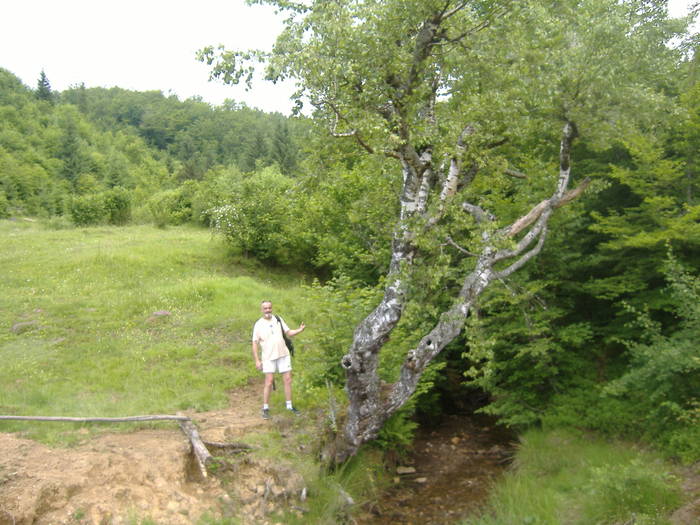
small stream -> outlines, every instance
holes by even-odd
[[[381,500],[368,507],[365,515],[356,517],[358,523],[373,525],[443,525],[454,524],[471,515],[475,515],[486,502],[493,481],[502,474],[508,463],[513,448],[514,436],[504,428],[495,426],[488,418],[471,415],[451,415],[446,417],[436,426],[420,429],[414,442],[413,451],[402,461],[394,474],[395,485],[385,493]]]

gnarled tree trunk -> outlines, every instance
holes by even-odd
[[[541,250],[546,237],[548,222],[553,210],[572,200],[582,192],[588,184],[587,180],[574,190],[567,191],[570,178],[570,150],[577,133],[573,122],[565,122],[561,138],[558,182],[550,198],[541,202],[513,223],[490,234],[484,233],[483,249],[477,255],[475,267],[464,277],[462,287],[449,310],[444,312],[437,323],[406,356],[398,380],[388,389],[380,389],[378,370],[379,352],[403,313],[407,280],[416,250],[411,243],[413,233],[406,228],[407,220],[416,213],[426,213],[427,205],[413,189],[425,186],[427,167],[422,167],[423,181],[418,181],[416,175],[419,170],[404,169],[405,184],[402,199],[402,216],[395,237],[388,285],[381,303],[357,326],[351,347],[341,362],[346,371],[349,408],[342,441],[336,450],[336,461],[342,461],[355,454],[361,445],[375,438],[386,420],[404,404],[415,391],[418,381],[429,363],[453,340],[458,336],[475,301],[493,280],[506,277],[521,267]],[[461,171],[454,158],[439,194],[443,201],[454,193],[457,185],[455,179]],[[468,203],[463,203],[463,209],[473,215],[478,222],[496,220],[488,212]],[[521,236],[512,249],[497,249],[500,240]],[[497,271],[496,264],[511,259],[513,263]],[[439,217],[431,215],[428,222],[436,223]],[[437,206],[437,215],[443,207]]]

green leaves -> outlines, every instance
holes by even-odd
[[[303,260],[303,247],[295,243],[299,238],[294,233],[294,215],[296,207],[294,184],[292,180],[279,173],[276,168],[265,168],[250,175],[231,180],[222,204],[209,212],[213,229],[224,236],[235,246],[239,248],[247,255],[253,255],[262,260],[274,261],[280,264],[289,264]]]
[[[248,88],[251,88],[253,74],[255,70],[255,63],[260,62],[267,56],[260,51],[227,51],[223,46],[219,45],[216,51],[213,46],[208,46],[198,51],[196,56],[199,61],[203,62],[212,67],[210,75],[210,80],[218,79],[227,84],[238,84],[243,80]]]

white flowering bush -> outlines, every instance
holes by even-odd
[[[248,176],[242,177],[234,181],[225,203],[207,211],[211,226],[216,232],[222,235],[233,245],[243,251],[246,256],[251,255],[263,260],[272,261],[282,264],[291,264],[298,255],[295,228],[297,212],[300,208],[293,179],[282,175],[275,167],[268,167]]]

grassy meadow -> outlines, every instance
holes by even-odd
[[[49,230],[36,221],[0,221],[0,389],[0,415],[113,416],[170,413],[186,409],[206,410],[226,406],[226,391],[240,385],[257,372],[252,363],[249,340],[253,322],[258,318],[261,298],[270,298],[291,325],[300,321],[305,313],[300,279],[230,255],[220,239],[201,229],[186,227],[163,229],[144,226]],[[26,431],[28,436],[48,441],[71,440],[67,425],[2,422],[0,431]]]

